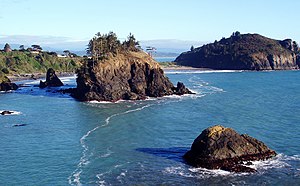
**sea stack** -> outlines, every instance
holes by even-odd
[[[65,85],[61,82],[61,81],[57,76],[55,73],[55,71],[51,68],[50,67],[47,71],[46,77],[46,81],[44,83],[41,79],[39,87],[41,88],[50,87],[57,87]]]
[[[102,101],[135,100],[145,99],[147,97],[160,97],[168,95],[177,94],[179,95],[192,93],[182,83],[178,83],[180,87],[175,87],[169,79],[164,74],[158,63],[148,54],[144,52],[138,47],[134,37],[130,35],[127,40],[122,43],[117,39],[115,33],[110,33],[107,35],[99,35],[90,41],[90,50],[93,56],[93,58],[87,60],[77,72],[77,87],[72,96],[81,101],[93,101],[91,100]],[[106,42],[106,46],[102,44]]]
[[[193,48],[189,51],[180,54],[175,60],[175,64],[200,68],[207,68],[219,70],[254,70],[258,71],[263,70],[288,70],[299,69],[300,62],[300,50],[298,44],[290,39],[280,40],[271,39],[258,34],[241,34],[238,32],[234,32],[230,38],[223,38],[219,41],[215,41],[214,43],[207,44],[197,48]]]
[[[240,135],[237,132],[230,128],[226,128],[220,125],[215,125],[217,126],[210,127],[202,131],[202,132],[194,141],[190,150],[183,156],[187,163],[195,167],[201,167],[209,169],[220,169],[228,171],[237,172],[255,172],[256,170],[246,166],[243,162],[258,160],[264,160],[276,156],[276,152],[270,149],[262,142],[245,134]]]

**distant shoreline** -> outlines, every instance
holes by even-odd
[[[46,73],[30,73],[26,74],[22,74],[14,75],[7,76],[11,81],[15,83],[16,82],[28,80],[38,80],[45,79],[46,77]],[[68,72],[60,72],[56,73],[59,78],[62,77],[74,76],[75,74],[76,73]]]

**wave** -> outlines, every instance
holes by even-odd
[[[106,118],[104,122],[104,124],[96,126],[96,127],[90,130],[80,138],[80,142],[83,149],[82,155],[76,168],[68,179],[69,180],[69,184],[81,185],[80,178],[82,171],[83,171],[82,168],[90,163],[89,160],[90,156],[93,156],[87,153],[89,149],[88,145],[86,145],[85,141],[93,132],[102,127],[105,127],[109,125],[111,119],[120,115],[123,115],[134,112],[139,111],[151,106],[153,104],[148,104],[141,107],[134,109],[128,110],[124,112],[113,114]],[[108,154],[107,158],[109,156]]]
[[[165,74],[199,74],[216,73],[236,73],[245,72],[242,70],[172,70],[168,71],[170,70],[164,70]]]
[[[300,175],[300,170],[298,166],[300,162],[300,157],[299,155],[289,156],[282,154],[278,154],[277,156],[268,160],[255,161],[251,161],[252,165],[247,166],[254,169],[258,172],[253,174],[263,174],[267,172],[268,171],[279,169],[282,171],[285,169],[289,170],[290,174],[292,171],[296,175]],[[218,169],[216,170],[212,170],[204,168],[192,168],[188,166],[182,165],[178,165],[180,166],[173,166],[165,168],[164,172],[169,174],[173,174],[185,177],[193,177],[203,179],[205,179],[213,177],[232,176],[232,177],[239,176],[243,176],[252,174],[254,173],[236,173],[222,170]]]
[[[13,113],[5,115],[4,116],[17,115],[21,115],[23,113],[16,111],[8,111]],[[0,110],[0,113],[4,112],[6,110]]]
[[[215,86],[209,85],[211,84],[203,80],[199,77],[195,76],[192,77],[187,80],[192,84],[191,90],[195,91],[196,93],[201,95],[202,94],[206,95],[207,94],[218,93],[227,92],[223,89]]]

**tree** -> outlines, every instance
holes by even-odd
[[[7,42],[4,47],[4,51],[7,52],[11,52],[12,50],[9,44]]]
[[[139,42],[137,41],[136,40],[133,34],[130,33],[127,38],[127,41],[124,41],[123,43],[125,50],[134,51],[139,51]]]
[[[293,41],[292,43],[294,51],[297,53],[299,52],[299,47],[296,41]]]
[[[41,51],[42,49],[43,48],[39,45],[33,44],[35,45],[31,45],[31,47],[34,49],[32,50]]]
[[[71,53],[69,50],[64,50],[63,52],[65,56],[70,57]]]
[[[24,51],[25,49],[24,45],[20,45],[19,48],[20,51]]]
[[[190,49],[190,51],[194,51],[194,46],[192,45]]]

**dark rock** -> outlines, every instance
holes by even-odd
[[[178,82],[177,84],[176,91],[175,91],[177,95],[190,94],[194,94],[194,93],[190,91],[190,90],[186,88],[184,84],[182,82]]]
[[[14,112],[10,111],[4,110],[6,111],[2,111],[0,114],[3,115],[9,115],[13,113]]]
[[[2,82],[4,83],[0,83],[0,91],[3,91],[16,90],[18,89],[18,87],[15,83],[7,82]]]
[[[238,35],[234,35],[229,38],[224,38],[219,41],[214,42],[181,54],[175,60],[176,64],[186,66],[201,68],[207,68],[221,70],[282,70],[299,69],[299,63],[297,64],[296,56],[299,50],[297,44],[290,39],[288,39],[281,41],[276,40],[265,37],[258,34],[242,34]]]
[[[13,127],[18,127],[27,126],[27,124],[14,124]]]
[[[179,85],[182,86],[177,89],[165,75],[159,64],[154,61],[151,56],[143,52],[126,52],[116,54],[118,55],[108,54],[107,59],[96,62],[90,60],[78,71],[77,88],[72,95],[77,99],[81,101],[89,101],[93,100],[102,101],[116,101],[121,99],[126,100],[136,100],[145,99],[147,96],[152,97],[160,97],[168,95],[189,93],[188,89],[182,84]]]
[[[275,156],[276,152],[270,149],[262,142],[245,134],[240,135],[231,128],[226,128],[222,126],[214,126],[204,130],[195,140],[192,145],[191,150],[187,152],[184,156],[184,158],[188,164],[197,167],[201,167],[211,169],[221,169],[229,171],[238,172],[255,172],[255,170],[251,168],[244,166],[242,162],[245,161],[264,160]]]
[[[46,75],[46,80],[44,83],[41,79],[39,87],[41,88],[50,87],[56,87],[63,86],[63,84],[60,79],[59,79],[55,73],[55,71],[51,68],[49,68]]]

